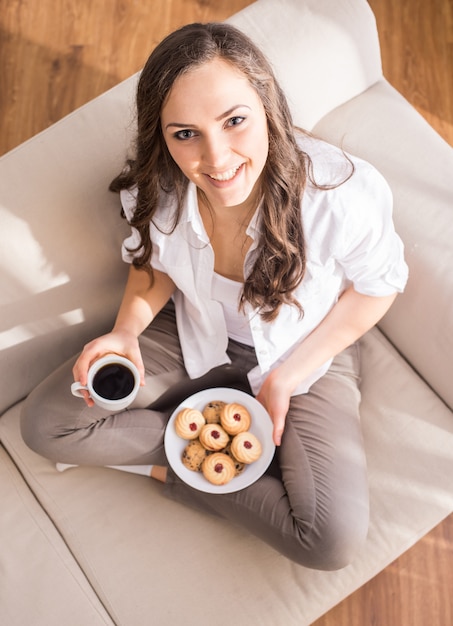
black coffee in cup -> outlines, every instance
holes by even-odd
[[[134,375],[132,371],[124,365],[120,363],[109,363],[100,368],[93,378],[92,386],[95,392],[100,396],[109,400],[119,400],[125,398],[133,391],[135,382]]]

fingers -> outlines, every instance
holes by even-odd
[[[274,426],[272,433],[272,438],[275,445],[279,446],[282,441],[283,431],[285,430],[286,414],[288,413],[290,398],[290,394],[280,386],[273,384],[272,378],[268,377],[261,388],[256,398],[264,407],[270,416]]]
[[[278,418],[274,418],[273,441],[276,446],[280,446],[281,444],[282,437],[284,430],[286,415],[282,417],[280,415]]]
[[[88,391],[86,390],[81,390],[82,395],[84,400],[88,407],[90,407],[94,406],[95,403],[94,402],[90,396]]]
[[[87,385],[87,378],[88,370],[91,364],[110,350],[102,349],[102,344],[97,342],[96,341],[91,342],[85,346],[82,352],[79,356],[73,367],[72,373],[75,381],[79,381],[83,385]]]
[[[284,431],[287,413],[289,405],[289,400],[285,397],[279,400],[277,394],[272,394],[268,402],[266,399],[266,395],[261,390],[256,399],[265,407],[271,418],[273,423],[273,441],[276,446],[280,446],[282,437]]]
[[[123,355],[132,361],[136,366],[138,370],[140,377],[140,385],[145,387],[145,369],[140,349],[137,346],[137,349],[133,350],[128,354]]]
[[[81,385],[86,385],[90,366],[97,360],[103,356],[110,353],[117,354],[127,358],[135,364],[140,374],[140,382],[141,386],[145,386],[145,370],[137,338],[129,334],[125,333],[111,332],[92,341],[86,345],[74,365],[72,371],[74,380],[80,382]],[[94,404],[87,390],[81,390],[81,393],[88,407]]]
[[[88,370],[92,362],[93,362],[103,354],[97,353],[91,354],[86,347],[75,363],[72,371],[73,375],[75,381],[79,381],[83,385],[87,385],[87,376]]]

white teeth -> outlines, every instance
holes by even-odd
[[[217,181],[227,181],[232,179],[235,175],[241,166],[237,166],[237,167],[231,169],[225,172],[217,174],[210,174],[209,177]]]

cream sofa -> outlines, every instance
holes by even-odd
[[[316,572],[296,565],[238,528],[163,498],[159,484],[146,478],[98,468],[79,468],[59,475],[52,463],[28,450],[18,431],[21,401],[43,377],[112,323],[126,276],[119,249],[127,227],[119,216],[118,197],[107,191],[108,183],[123,164],[133,132],[133,95],[137,76],[133,76],[0,159],[1,368],[0,383],[0,623],[9,626],[174,626],[178,625],[299,626],[309,624],[389,564],[453,510],[453,396],[452,373],[453,333],[453,193],[452,189],[453,151],[382,77],[378,40],[374,18],[365,0],[259,0],[229,20],[249,34],[267,52],[288,95],[296,123],[372,162],[388,178],[394,193],[396,226],[405,243],[410,272],[409,286],[379,326],[363,337],[363,427],[368,459],[371,496],[371,523],[367,544],[352,564],[339,572]]]

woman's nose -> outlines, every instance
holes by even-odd
[[[212,134],[214,135],[205,136],[203,142],[203,147],[202,160],[205,164],[218,169],[228,164],[229,151],[229,145],[227,139],[221,134]]]

